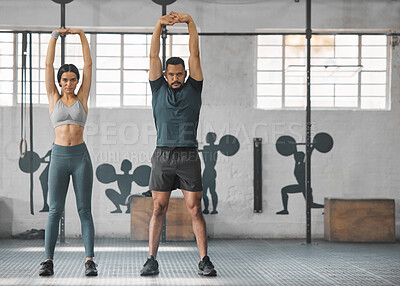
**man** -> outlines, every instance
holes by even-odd
[[[154,207],[149,229],[149,256],[141,271],[142,276],[159,274],[158,263],[156,259],[163,222],[169,203],[171,192],[176,189],[181,189],[185,199],[187,207],[192,218],[192,224],[200,256],[198,274],[208,276],[216,276],[216,271],[207,254],[206,227],[201,208],[202,189],[200,160],[198,155],[196,138],[201,102],[201,95],[203,78],[199,55],[198,33],[194,22],[190,15],[171,12],[158,20],[154,29],[151,42],[149,79],[153,96],[152,101],[153,111],[157,132],[157,147],[152,157],[152,168],[149,188],[152,192]],[[166,70],[163,78],[161,61],[159,57],[160,45],[160,37],[163,25],[173,25],[177,23],[186,23],[189,31],[189,77],[185,83],[186,74],[184,61],[180,58],[172,57],[166,63]]]

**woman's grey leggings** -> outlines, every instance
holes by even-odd
[[[53,259],[55,245],[57,240],[59,229],[59,222],[64,210],[66,196],[71,174],[76,198],[76,203],[81,222],[81,229],[85,250],[86,257],[94,257],[94,226],[91,211],[91,201],[93,178],[93,169],[90,157],[85,143],[72,146],[63,146],[54,144],[52,149],[49,170],[49,214],[45,234],[45,245],[46,259]]]

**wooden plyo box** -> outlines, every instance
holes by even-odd
[[[325,198],[324,221],[324,236],[326,240],[331,241],[354,242],[395,242],[395,203],[393,199],[351,199]]]
[[[166,240],[171,241],[194,241],[194,236],[191,217],[187,209],[184,198],[171,198],[170,200],[168,209],[166,215]],[[140,241],[148,241],[149,237],[149,225],[153,210],[153,199],[150,197],[134,197],[131,201],[131,240]]]

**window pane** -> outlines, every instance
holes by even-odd
[[[370,109],[382,109],[386,108],[386,99],[385,97],[381,98],[373,97],[362,97],[361,100],[361,108]]]
[[[32,102],[33,104],[37,104],[39,103],[38,98],[39,100],[39,95],[37,94],[32,94]],[[30,95],[28,94],[26,94],[26,98],[24,98],[24,102],[30,102]],[[21,103],[21,95],[19,92],[17,95],[17,103]]]
[[[113,44],[122,42],[121,41],[121,35],[115,34],[98,34],[97,33],[96,40],[98,44],[104,43],[108,43]]]
[[[146,88],[147,84],[145,83],[124,83],[124,94],[135,94],[139,95],[142,94],[146,94]]]
[[[338,96],[347,96],[345,97],[352,96],[356,96],[357,98],[358,92],[358,85],[335,85],[335,95]]]
[[[362,72],[361,77],[361,82],[364,84],[386,84],[386,73],[384,72]]]
[[[103,57],[96,57],[96,64],[98,69],[119,69],[121,64],[119,58]]]
[[[289,35],[285,36],[285,43],[287,46],[292,45],[300,45],[305,46],[306,44],[306,39],[305,35]]]
[[[285,56],[288,57],[305,57],[306,55],[306,50],[304,46],[287,46],[285,49]]]
[[[362,38],[362,45],[387,45],[387,36],[383,35],[363,35]]]
[[[127,82],[143,82],[147,83],[148,81],[148,72],[144,71],[124,71],[124,81]]]
[[[172,37],[172,41],[174,45],[188,45],[189,40],[189,36],[187,35],[173,35]]]
[[[311,95],[314,99],[315,96],[321,97],[319,96],[329,96],[333,97],[334,95],[334,85],[311,85]]]
[[[286,76],[285,79],[285,83],[288,84],[305,84],[306,82],[306,77],[304,76],[300,76],[296,77]],[[315,81],[315,79],[312,80]]]
[[[259,35],[258,38],[258,45],[282,45],[282,35]]]
[[[335,45],[339,46],[342,45],[351,45],[358,46],[358,35],[335,35]]]
[[[257,100],[257,107],[263,109],[268,109],[281,108],[282,106],[282,98],[280,97],[258,97]]]
[[[285,95],[288,96],[298,96],[302,97],[306,94],[307,90],[306,89],[306,85],[286,85],[285,88]]]
[[[97,45],[97,56],[101,56],[118,57],[121,55],[121,49],[120,45]]]
[[[260,59],[258,59],[257,64],[258,70],[282,70],[282,59],[264,58]]]
[[[311,101],[311,106],[314,107],[334,107],[334,98],[332,97],[313,97]]]
[[[346,108],[357,107],[358,105],[358,97],[336,97],[335,100],[335,107],[342,107]]]
[[[96,93],[99,94],[103,94],[108,95],[113,94],[120,95],[120,83],[105,83],[97,82],[96,87]]]
[[[286,58],[285,61],[285,69],[289,69],[293,66],[303,66],[301,67],[296,67],[297,70],[300,69],[304,71],[306,71],[306,59],[304,58]]]
[[[278,46],[259,46],[258,49],[258,57],[271,57],[273,58],[278,57],[282,57],[282,48]]]
[[[84,65],[83,59],[82,57],[78,57],[74,56],[75,57],[70,56],[66,56],[65,59],[65,63],[70,64],[74,64],[79,69],[81,74],[82,74],[82,70]]]
[[[285,98],[285,106],[288,107],[302,107],[306,106],[306,98],[304,96],[300,97],[291,97],[289,96]]]
[[[179,45],[177,46],[173,46],[172,50],[172,54],[173,56],[184,57],[184,56],[188,57],[190,54],[187,46],[183,46]]]
[[[120,71],[118,70],[98,70],[97,69],[96,74],[97,81],[102,82],[119,82],[120,80]]]
[[[146,35],[124,35],[124,43],[127,44],[146,44]]]
[[[387,66],[387,62],[386,58],[381,58],[383,59],[362,59],[362,62],[363,70],[386,70]]]
[[[362,47],[362,51],[361,54],[363,58],[385,58],[387,50],[385,46],[366,46]]]
[[[13,79],[13,70],[11,69],[0,69],[0,78],[1,80],[5,80],[12,81]]]
[[[80,41],[79,44],[71,44],[67,43],[65,47],[65,54],[68,56],[77,56],[81,57],[83,56],[82,51],[82,47]]]
[[[0,42],[6,42],[13,43],[13,33],[0,33]]]
[[[8,93],[12,94],[13,92],[13,81],[0,81],[0,93]]]
[[[4,43],[0,42],[0,54],[5,55],[13,55],[13,43]],[[28,47],[29,49],[29,46]]]
[[[129,57],[133,56],[138,57],[145,57],[147,56],[146,49],[146,45],[125,45],[124,48],[124,56]]]
[[[257,87],[257,95],[263,96],[267,95],[280,96],[282,95],[282,86],[279,84],[258,84]]]
[[[124,68],[127,69],[144,69],[148,70],[149,68],[149,59],[147,58],[124,58]]]
[[[386,94],[386,85],[365,85],[365,84],[361,86],[361,96],[385,96]]]
[[[335,50],[335,57],[358,57],[358,47],[356,46],[352,46],[350,47],[336,47]]]
[[[334,44],[334,35],[313,35],[311,38],[311,45],[314,46],[333,46]]]
[[[324,58],[328,57],[333,58],[335,55],[333,46],[318,46],[316,47],[312,47],[311,50],[311,56],[314,57],[324,57]]]
[[[257,82],[260,83],[281,83],[282,81],[282,73],[280,72],[257,72]]]

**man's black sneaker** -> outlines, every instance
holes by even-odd
[[[85,275],[88,276],[97,276],[98,274],[98,272],[96,268],[97,264],[95,263],[91,260],[87,260],[85,263]]]
[[[54,274],[53,265],[53,264],[52,260],[47,260],[47,261],[40,263],[41,267],[39,271],[39,275],[42,276],[49,276]]]
[[[159,274],[158,265],[157,259],[156,261],[153,256],[149,256],[147,260],[143,266],[142,270],[140,271],[140,275],[143,276],[148,276],[155,275]]]
[[[217,274],[216,270],[215,270],[213,265],[210,260],[208,256],[204,256],[202,260],[199,263],[199,268],[198,273],[199,275],[208,276],[216,276]]]

